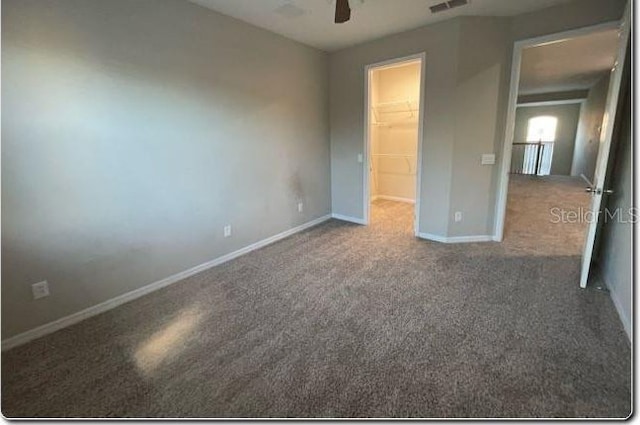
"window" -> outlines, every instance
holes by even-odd
[[[537,116],[529,119],[528,123],[526,139],[526,144],[520,144],[522,149],[516,152],[517,157],[521,158],[521,165],[517,165],[518,171],[523,174],[542,175],[550,175],[551,169],[558,118],[551,116]]]
[[[538,116],[529,119],[528,124],[527,135],[526,142],[554,142],[556,137],[557,118],[550,116]]]

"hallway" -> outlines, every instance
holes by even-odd
[[[504,238],[501,245],[489,242],[484,244],[493,245],[492,249],[499,249],[510,255],[581,256],[586,231],[587,222],[575,219],[571,214],[575,213],[579,217],[584,217],[589,208],[590,195],[584,191],[585,184],[580,178],[559,176],[536,176],[512,175],[510,178]],[[413,204],[386,200],[377,200],[371,203],[371,226],[396,234],[400,233],[413,237]],[[563,222],[562,217],[563,211],[565,217],[570,217]]]
[[[506,250],[515,253],[524,253],[532,255],[581,255],[588,223],[583,220],[576,220],[572,214],[582,217],[588,211],[591,196],[583,190],[586,184],[580,177],[510,175],[506,219],[503,243]],[[562,220],[563,212],[566,219]]]

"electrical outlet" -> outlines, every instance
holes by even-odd
[[[33,284],[32,285],[32,292],[33,298],[34,300],[46,297],[50,295],[49,289],[47,281],[43,281]]]
[[[301,213],[303,212],[304,207],[303,202],[299,202],[297,205],[298,212]]]
[[[462,220],[462,212],[458,211],[454,213],[454,221],[457,222],[461,222]]]
[[[363,154],[358,154],[357,157],[357,162],[359,163],[363,163]]]
[[[223,231],[224,237],[227,238],[231,236],[231,225],[226,225],[225,227],[224,225]]]

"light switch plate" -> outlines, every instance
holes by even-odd
[[[494,165],[495,163],[495,154],[482,154],[481,163],[483,165]]]

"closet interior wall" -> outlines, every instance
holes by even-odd
[[[416,203],[416,181],[419,107],[420,62],[415,62],[373,70],[371,77],[371,92],[370,165],[370,192],[371,200],[384,199]]]

